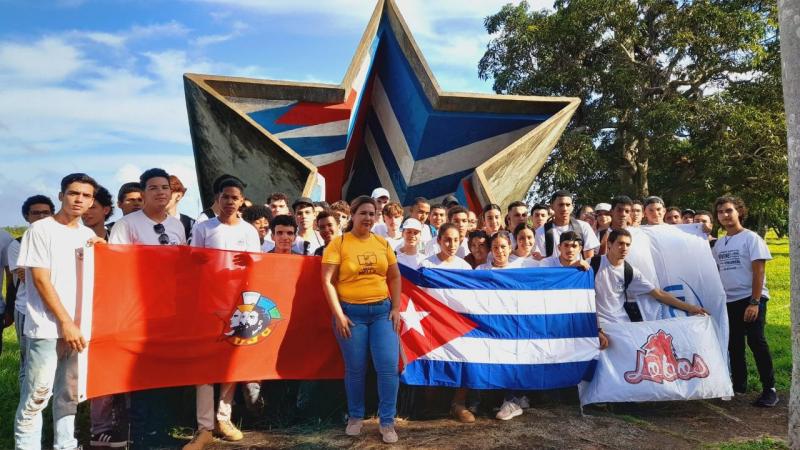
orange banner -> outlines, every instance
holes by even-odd
[[[115,393],[160,387],[268,379],[329,379],[343,377],[343,362],[331,327],[331,315],[321,288],[319,258],[292,255],[260,254],[174,246],[97,245],[93,250],[93,302],[91,306],[91,339],[86,355],[86,396],[90,398]]]

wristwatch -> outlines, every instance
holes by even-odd
[[[758,299],[751,297],[748,301],[750,306],[755,306],[760,304],[760,299]]]

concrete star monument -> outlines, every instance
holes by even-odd
[[[234,174],[248,183],[247,196],[261,203],[271,192],[282,191],[292,197],[307,196],[332,202],[342,198],[350,200],[381,185],[390,191],[392,199],[409,206],[420,195],[436,201],[451,193],[475,211],[483,204],[496,203],[502,206],[524,197],[579,104],[578,98],[452,93],[441,90],[393,0],[379,0],[342,82],[338,85],[250,79],[196,74],[184,74],[185,93],[199,184],[205,207],[212,202],[211,182],[222,173]]]

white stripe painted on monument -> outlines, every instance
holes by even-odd
[[[551,339],[499,339],[468,337],[459,337],[424,355],[422,359],[459,362],[501,364],[549,364],[588,361],[597,357],[599,350],[598,337]]]
[[[381,156],[376,143],[369,127],[366,127],[364,138],[367,149],[369,153],[382,187],[386,188],[391,193],[391,199],[399,201],[399,197],[391,180],[391,178],[387,170],[386,165]]]
[[[270,100],[242,97],[235,97],[231,96],[226,98],[229,102],[234,103],[239,110],[247,114],[275,108],[284,107],[297,103],[295,100]]]
[[[344,158],[346,153],[345,149],[325,154],[306,157],[309,162],[318,167],[327,165],[338,161]]]
[[[408,186],[413,186],[446,176],[458,172],[475,168],[493,156],[500,150],[508,146],[536,127],[537,123],[513,131],[495,136],[460,147],[439,155],[419,160],[415,166]]]
[[[376,77],[373,89],[372,98],[372,104],[377,117],[390,148],[394,156],[404,180],[408,183],[415,165],[414,160],[409,148],[402,130],[390,103],[380,79]]]
[[[314,125],[285,131],[275,134],[275,137],[282,139],[289,138],[312,137],[339,136],[347,133],[348,120],[341,120],[339,121],[331,122]]]

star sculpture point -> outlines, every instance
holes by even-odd
[[[213,202],[212,181],[224,173],[236,175],[248,184],[247,195],[252,198],[265,198],[273,192],[284,192],[293,198],[305,196],[330,202],[367,194],[378,186],[388,189],[392,200],[408,206],[419,196],[435,202],[450,194],[475,212],[484,204],[495,203],[504,206],[524,197],[580,102],[577,98],[457,93],[443,92],[421,53],[394,0],[379,0],[340,85],[251,79],[197,74],[184,74],[185,93],[198,179],[205,208]]]

